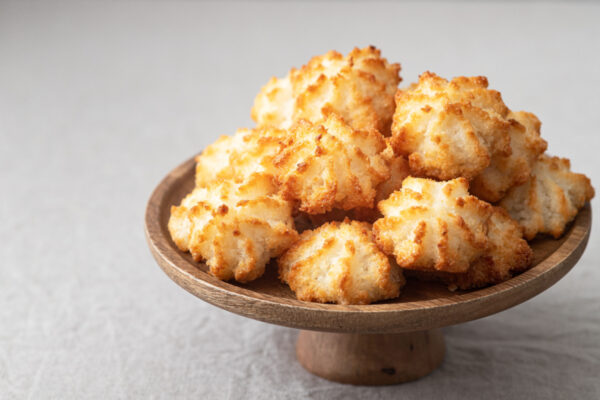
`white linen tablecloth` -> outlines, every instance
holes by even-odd
[[[404,85],[428,69],[445,76],[485,74],[511,108],[532,111],[540,117],[550,152],[571,158],[574,170],[586,172],[600,188],[600,24],[600,8],[594,3],[412,3],[306,2],[223,3],[150,1],[144,2],[0,2],[0,362],[0,399],[162,398],[229,399],[350,399],[470,399],[596,399],[600,397],[600,224],[597,211],[589,246],[577,267],[555,286],[524,304],[494,316],[445,329],[447,355],[442,367],[418,382],[390,387],[352,387],[329,382],[308,374],[294,359],[296,331],[243,318],[204,303],[176,286],[157,267],[146,246],[142,227],[145,203],[155,185],[168,171],[223,134],[231,134],[239,127],[252,125],[249,114],[254,96],[266,80],[333,48],[346,53],[354,46],[377,45],[390,60],[402,62]]]

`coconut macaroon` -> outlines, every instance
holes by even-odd
[[[273,177],[266,174],[253,174],[244,183],[236,183],[228,180],[205,187],[197,187],[183,199],[180,206],[172,206],[168,228],[175,243],[181,250],[189,251],[196,261],[204,260],[210,268],[210,272],[216,277],[222,280],[234,279],[240,282],[249,282],[261,276],[269,259],[278,256],[296,240],[298,235],[294,228],[292,216],[292,205],[279,197]]]
[[[408,269],[445,271],[455,273],[466,272],[474,260],[478,259],[487,249],[487,229],[486,224],[492,209],[491,205],[468,194],[468,183],[466,179],[460,178],[444,182],[437,182],[429,179],[408,177],[403,181],[401,190],[395,192],[386,200],[380,202],[378,206],[384,217],[374,222],[373,229],[378,245],[386,254],[395,256],[398,265]]]
[[[458,77],[448,81],[430,72],[426,72],[419,77],[419,82],[397,92],[396,97],[396,108],[393,119],[392,132],[392,144],[396,153],[408,157],[410,167],[413,175],[445,180],[461,177],[472,179],[487,168],[494,154],[510,155],[510,139],[509,132],[510,124],[506,119],[509,111],[503,102],[499,92],[487,89],[489,83],[485,77]]]
[[[414,271],[412,274],[422,279],[431,280],[440,280],[448,285],[449,290],[460,289],[464,290],[478,288],[499,283],[511,278],[514,274],[522,272],[528,269],[532,263],[533,252],[523,237],[521,229],[517,223],[500,207],[494,207],[487,224],[488,248],[487,252],[473,262],[467,272],[459,273]]]
[[[379,202],[386,199],[394,192],[402,187],[403,180],[410,175],[408,160],[402,156],[396,156],[389,145],[382,155],[387,164],[390,177],[378,185],[376,189],[376,193],[374,201],[374,207],[368,208],[362,207],[351,210],[348,216],[353,219],[372,223],[382,216],[377,206]]]
[[[232,136],[221,136],[217,141],[210,145],[199,155],[195,158],[196,164],[196,186],[202,187],[219,180],[230,179],[241,181],[256,172],[273,172],[271,161],[273,157],[280,152],[285,145],[286,135],[285,131],[272,128],[262,129],[240,129]]]
[[[594,196],[594,190],[589,179],[584,175],[570,171],[570,163],[569,159],[541,155],[533,167],[531,178],[523,184],[512,188],[504,198],[500,201],[499,205],[507,210],[511,216],[522,226],[525,236],[528,240],[532,239],[539,233],[549,234],[556,238],[562,235],[566,226],[576,215],[579,209]]]
[[[346,56],[334,51],[312,58],[306,65],[299,69],[292,69],[286,77],[280,79],[273,77],[261,90],[255,99],[251,114],[258,126],[271,126],[288,130],[298,119],[305,119],[315,123],[322,121],[331,113],[337,113],[355,129],[363,130],[376,129],[388,136],[394,109],[394,95],[401,78],[399,77],[400,65],[388,63],[386,59],[381,57],[380,51],[371,46],[361,49],[355,48]]]
[[[376,205],[381,201],[386,199],[394,192],[402,187],[402,183],[406,177],[410,176],[410,170],[407,158],[403,156],[397,156],[394,152],[391,146],[389,138],[386,138],[386,149],[381,154],[385,161],[389,171],[390,177],[378,185],[376,190],[375,205]]]
[[[313,227],[317,227],[328,221],[341,221],[347,218],[360,221],[372,223],[382,216],[376,206],[381,201],[389,197],[395,191],[400,189],[403,181],[410,173],[408,166],[408,160],[404,157],[395,155],[389,146],[381,153],[386,163],[389,174],[389,178],[379,184],[376,188],[376,192],[374,202],[374,206],[369,208],[365,207],[360,207],[347,210],[333,209],[332,211],[322,214],[305,214]]]
[[[377,301],[397,297],[405,281],[399,268],[391,263],[387,256],[380,251],[372,239],[371,227],[368,223],[346,220],[342,222],[329,222],[314,230],[309,230],[302,233],[299,240],[278,259],[280,280],[288,284],[299,300],[344,304],[367,304]]]
[[[499,201],[511,187],[525,183],[530,177],[533,165],[537,159],[547,148],[547,142],[540,137],[540,131],[541,123],[535,115],[530,113],[521,111],[508,114],[511,155],[497,154],[493,155],[489,166],[480,173],[471,183],[470,189],[473,194],[486,201],[493,202]]]
[[[354,130],[335,114],[331,114],[322,124],[314,124],[301,119],[289,132],[290,142],[273,161],[284,198],[296,201],[301,211],[311,214],[325,213],[335,208],[346,210],[358,207],[372,207],[378,185],[390,176],[386,162],[381,154],[386,146],[384,138],[376,130],[366,131]]]

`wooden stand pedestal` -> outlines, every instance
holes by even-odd
[[[194,188],[195,162],[192,158],[170,172],[154,191],[148,203],[145,219],[146,236],[153,255],[166,274],[185,290],[214,305],[246,317],[284,326],[301,329],[297,344],[297,358],[308,371],[327,379],[344,383],[368,385],[394,384],[414,380],[426,375],[440,365],[444,356],[443,334],[436,328],[458,324],[491,315],[521,303],[540,293],[562,278],[576,263],[581,256],[590,236],[592,216],[589,202],[580,212],[562,237],[556,240],[549,237],[540,237],[530,242],[534,255],[531,269],[501,283],[478,290],[449,292],[441,283],[412,281],[403,288],[400,298],[370,305],[343,305],[314,303],[299,301],[290,289],[277,278],[276,267],[270,266],[263,277],[247,284],[220,281],[210,274],[205,264],[195,262],[189,254],[181,252],[170,238],[168,227],[171,206],[180,203],[182,198]]]
[[[440,365],[444,357],[445,349],[443,335],[439,329],[395,334],[351,334],[310,331],[300,330],[296,348],[297,357],[302,366],[310,372],[326,379],[338,382],[359,385],[384,385],[401,383],[418,379],[430,373]]]

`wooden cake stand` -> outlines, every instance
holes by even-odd
[[[418,379],[434,370],[443,360],[445,349],[442,333],[439,328],[488,316],[528,300],[553,285],[573,267],[582,254],[589,238],[591,225],[591,209],[589,203],[582,209],[563,237],[557,240],[542,238],[530,242],[534,252],[534,266],[529,270],[505,282],[479,290],[449,292],[444,285],[430,282],[409,281],[398,299],[362,306],[348,306],[298,301],[291,290],[277,279],[276,267],[270,264],[264,277],[248,284],[221,281],[209,274],[206,265],[194,262],[189,254],[179,251],[170,238],[167,228],[171,205],[178,205],[181,199],[192,189],[194,182],[194,160],[188,160],[168,174],[151,195],[145,215],[145,230],[150,249],[159,265],[172,280],[189,292],[209,303],[243,316],[274,324],[301,329],[297,343],[297,358],[307,370],[326,379],[345,383],[371,385],[394,384]]]

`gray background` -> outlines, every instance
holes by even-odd
[[[395,387],[373,388],[343,386],[311,376],[294,361],[295,331],[242,318],[209,305],[182,291],[161,272],[149,254],[143,235],[143,211],[152,189],[169,170],[222,135],[252,124],[248,114],[255,94],[271,75],[279,75],[332,48],[346,53],[354,46],[377,45],[389,59],[402,62],[404,85],[428,69],[444,76],[486,74],[511,108],[532,111],[543,121],[542,135],[550,142],[549,151],[572,159],[574,170],[587,173],[600,189],[599,7],[593,4],[495,3],[288,3],[108,2],[102,3],[2,2],[0,6],[0,383],[0,398],[259,398],[263,399],[422,398],[568,398],[591,399],[600,397],[600,257],[598,212],[588,249],[575,269],[554,287],[526,303],[495,316],[445,329],[448,352],[443,366],[424,380]]]

